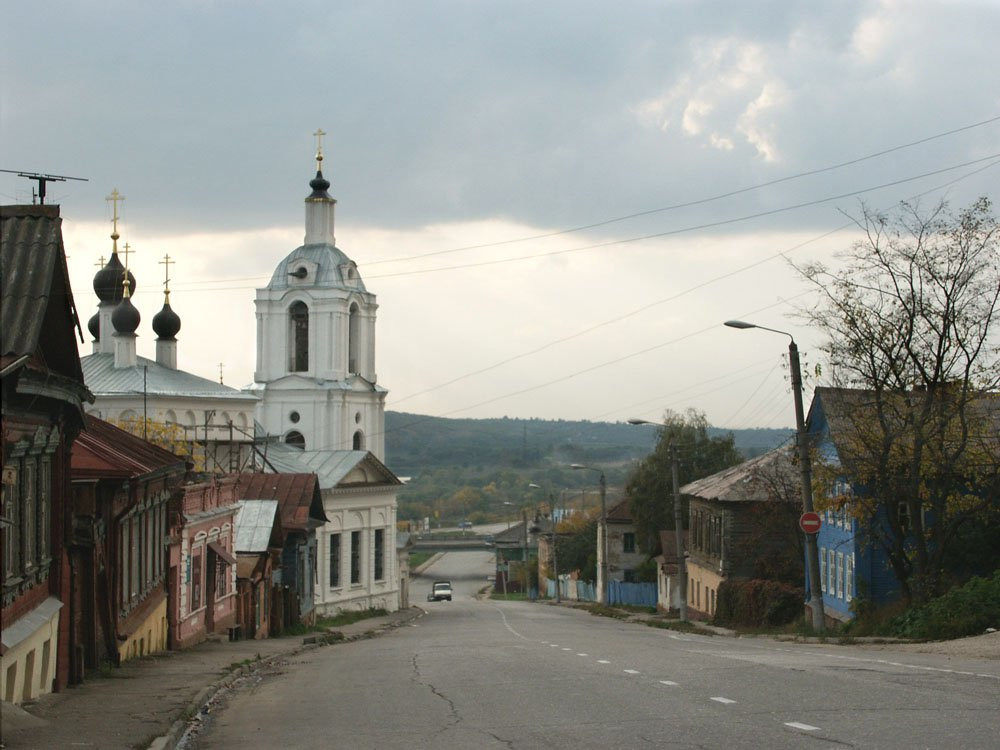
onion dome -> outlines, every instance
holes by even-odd
[[[154,317],[152,321],[152,327],[158,338],[166,340],[171,340],[175,338],[181,327],[181,322],[179,316],[172,309],[169,303],[169,291],[165,296],[163,307]]]
[[[105,266],[96,273],[93,282],[94,291],[102,302],[119,302],[122,298],[123,285],[122,280],[125,269],[118,257],[117,251],[115,251]],[[129,270],[128,277],[130,294],[134,293],[136,285],[135,276]],[[112,236],[117,239],[117,234]]]
[[[331,183],[323,177],[321,170],[317,169],[316,176],[308,183],[313,191],[307,199],[332,199],[327,191]]]
[[[88,329],[96,342],[100,339],[100,317],[99,313],[95,313],[88,321]]]
[[[138,327],[141,319],[140,313],[131,302],[130,295],[127,290],[127,284],[123,282],[122,285],[124,294],[121,302],[117,305],[112,313],[111,320],[116,331],[121,333],[134,334]]]

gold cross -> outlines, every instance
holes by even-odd
[[[126,242],[123,249],[123,253],[125,257],[125,261],[124,265],[126,276],[128,270],[129,262],[128,257],[130,252],[135,252],[130,250],[130,243]]]
[[[118,235],[117,225],[119,217],[118,214],[118,203],[122,202],[126,199],[114,188],[109,196],[105,199],[113,202],[113,235]]]
[[[100,268],[103,268],[105,264],[106,263],[105,258],[102,254],[99,260],[99,264],[94,264]]]
[[[166,254],[163,260],[158,263],[165,265],[165,278],[164,283],[165,289],[165,293],[169,295],[169,265],[176,263],[171,260],[169,254]]]
[[[318,129],[313,135],[317,138],[317,154],[316,152],[317,169],[319,170],[323,160],[322,143],[322,138],[327,134],[322,129]]]

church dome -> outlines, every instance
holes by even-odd
[[[114,309],[111,320],[114,327],[117,332],[133,334],[137,329],[141,319],[139,312],[131,302],[130,297],[125,297]]]
[[[123,287],[122,283],[124,268],[118,257],[118,252],[114,252],[107,264],[96,273],[93,282],[94,291],[102,302],[117,302],[122,299]],[[136,283],[134,275],[129,270],[128,275],[130,296],[135,291]]]
[[[367,291],[355,264],[346,254],[331,244],[309,244],[298,247],[277,265],[269,285],[269,289],[286,289],[296,285],[296,280],[305,281],[306,286],[325,288],[339,288],[347,290],[363,292]]]
[[[95,341],[100,339],[100,317],[99,313],[95,313],[88,321],[88,329]]]
[[[170,340],[175,338],[181,327],[181,321],[178,315],[172,309],[168,300],[165,300],[162,308],[154,317],[152,321],[152,327],[154,331],[160,339]]]
[[[309,182],[312,192],[308,199],[315,199],[319,198],[326,199],[331,199],[331,196],[327,192],[331,184],[328,180],[324,178],[321,171],[317,169],[316,176]]]

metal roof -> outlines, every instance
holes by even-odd
[[[71,472],[74,478],[94,477],[98,478],[114,476],[127,477],[138,477],[160,471],[171,471],[175,473],[186,472],[186,459],[89,414],[84,414],[84,428],[74,442],[71,457]]]
[[[67,377],[82,382],[78,351],[72,327],[79,327],[66,264],[58,206],[0,206],[0,318],[3,324],[0,333],[2,353],[5,364],[25,355],[41,354],[45,367]]]
[[[234,548],[237,553],[253,553],[266,552],[274,525],[275,518],[279,504],[277,500],[259,500],[249,499],[239,501],[239,506],[235,519],[235,537]]]
[[[373,473],[380,478],[382,482],[366,482],[366,484],[380,483],[392,485],[401,484],[400,480],[383,464],[368,451],[306,451],[273,440],[267,447],[266,460],[278,471],[286,473],[311,472],[318,476],[320,489],[330,489],[338,487],[352,470],[364,464],[367,469],[366,473]]]
[[[172,369],[144,357],[137,357],[137,363],[134,367],[114,368],[114,355],[110,353],[99,353],[85,356],[81,360],[85,382],[91,391],[99,397],[141,394],[145,391],[149,395],[183,397],[208,397],[253,403],[259,400],[257,396],[182,370]]]
[[[315,280],[310,286],[325,288],[343,288],[351,291],[366,292],[366,289],[354,263],[341,250],[330,244],[311,244],[298,247],[282,260],[277,266],[268,287],[270,289],[286,289],[297,285],[290,284],[288,266],[296,260],[304,260],[317,265],[317,271]],[[354,279],[346,280],[342,278],[342,269],[346,265],[353,269]]]
[[[681,494],[704,499],[731,502],[758,502],[775,500],[793,502],[801,502],[801,496],[794,492],[789,493],[775,492],[777,485],[797,486],[799,475],[792,450],[785,446],[716,473],[689,483],[680,488]]]

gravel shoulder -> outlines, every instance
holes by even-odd
[[[915,643],[867,644],[860,647],[871,650],[887,650],[918,653],[925,653],[974,658],[1000,660],[1000,631],[981,635],[946,641]]]

